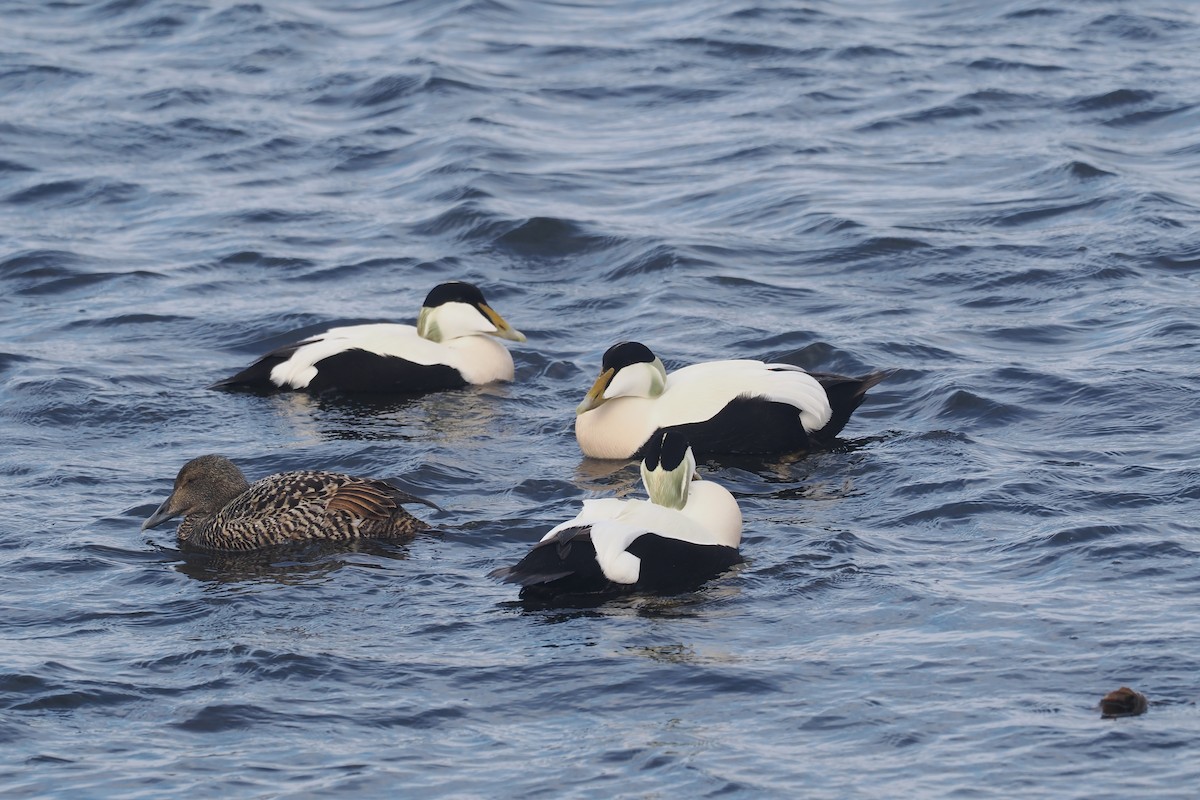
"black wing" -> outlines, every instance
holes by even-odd
[[[223,389],[257,391],[276,391],[281,389],[270,378],[272,370],[279,364],[286,361],[301,347],[316,341],[316,339],[308,339],[303,341],[284,346],[270,352],[246,368],[232,376],[217,382],[207,388],[214,389]]]
[[[491,577],[498,578],[507,583],[516,583],[524,587],[558,584],[555,588],[565,592],[598,591],[610,583],[604,575],[597,561],[589,525],[563,529],[551,538],[538,542],[527,555],[514,566],[497,569],[490,573]],[[585,586],[595,586],[590,589]]]

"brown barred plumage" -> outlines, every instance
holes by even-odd
[[[311,540],[346,540],[356,538],[406,538],[430,526],[403,509],[402,502],[418,502],[437,507],[378,479],[360,478],[337,473],[309,471],[274,474],[249,485],[239,468],[222,455],[205,455],[188,462],[178,473],[172,493],[142,526],[145,531],[181,514],[185,516],[176,533],[182,545],[210,550],[243,551]]]

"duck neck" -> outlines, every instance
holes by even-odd
[[[190,513],[186,514],[177,531],[177,538],[182,542],[200,546],[210,546],[218,515],[232,502],[249,488],[249,484],[239,471],[231,471],[214,477]]]

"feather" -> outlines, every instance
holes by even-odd
[[[242,551],[307,540],[344,540],[356,538],[407,538],[430,526],[407,512],[401,504],[414,498],[382,480],[358,478],[338,473],[307,471],[279,473],[248,484],[238,467],[222,456],[211,455],[196,458],[181,467],[171,494],[143,525],[143,529],[152,528],[183,513],[184,519],[177,531],[178,540],[185,546],[220,551]]]
[[[651,500],[605,498],[586,500],[577,516],[552,528],[516,565],[493,570],[490,576],[522,586],[522,599],[572,598],[584,595],[599,596],[630,591],[676,592],[695,586],[742,560],[738,551],[743,518],[735,500],[727,490],[712,482],[695,479],[695,457],[685,438],[672,431],[653,440],[642,465],[642,478]]]
[[[601,373],[577,409],[575,435],[585,456],[614,459],[635,457],[652,438],[672,429],[684,434],[699,453],[761,454],[803,452],[830,445],[865,397],[865,392],[891,373],[876,372],[860,378],[808,373],[797,366],[750,360],[723,360],[690,365],[668,374],[660,359],[641,343],[623,342],[608,349],[602,362]]]
[[[212,384],[209,388],[258,391],[295,390],[410,394],[457,388],[467,385],[513,380],[515,370],[510,352],[496,340],[525,341],[525,336],[510,326],[489,306],[478,287],[464,282],[447,282],[434,287],[427,296],[418,316],[418,325],[379,323],[336,327],[306,339],[275,349],[234,375]]]

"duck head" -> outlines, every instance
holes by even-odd
[[[669,430],[661,434],[656,434],[646,445],[644,458],[640,469],[643,482],[651,501],[658,505],[680,510],[687,504],[689,489],[692,479],[697,478],[695,457],[686,437],[677,431]]]
[[[625,396],[653,398],[662,394],[666,386],[666,370],[662,362],[648,347],[638,342],[622,342],[609,348],[603,356],[600,374],[576,410],[578,416],[601,405],[606,401]]]
[[[198,457],[186,463],[177,474],[172,492],[143,524],[140,529],[148,530],[178,516],[211,516],[248,488],[248,483],[240,469],[224,456],[214,454]]]
[[[465,282],[447,282],[434,287],[428,294],[418,315],[417,326],[418,335],[435,342],[441,342],[464,336],[484,334],[522,343],[527,339],[521,332],[512,327],[495,311],[489,306],[483,294],[475,285]]]

